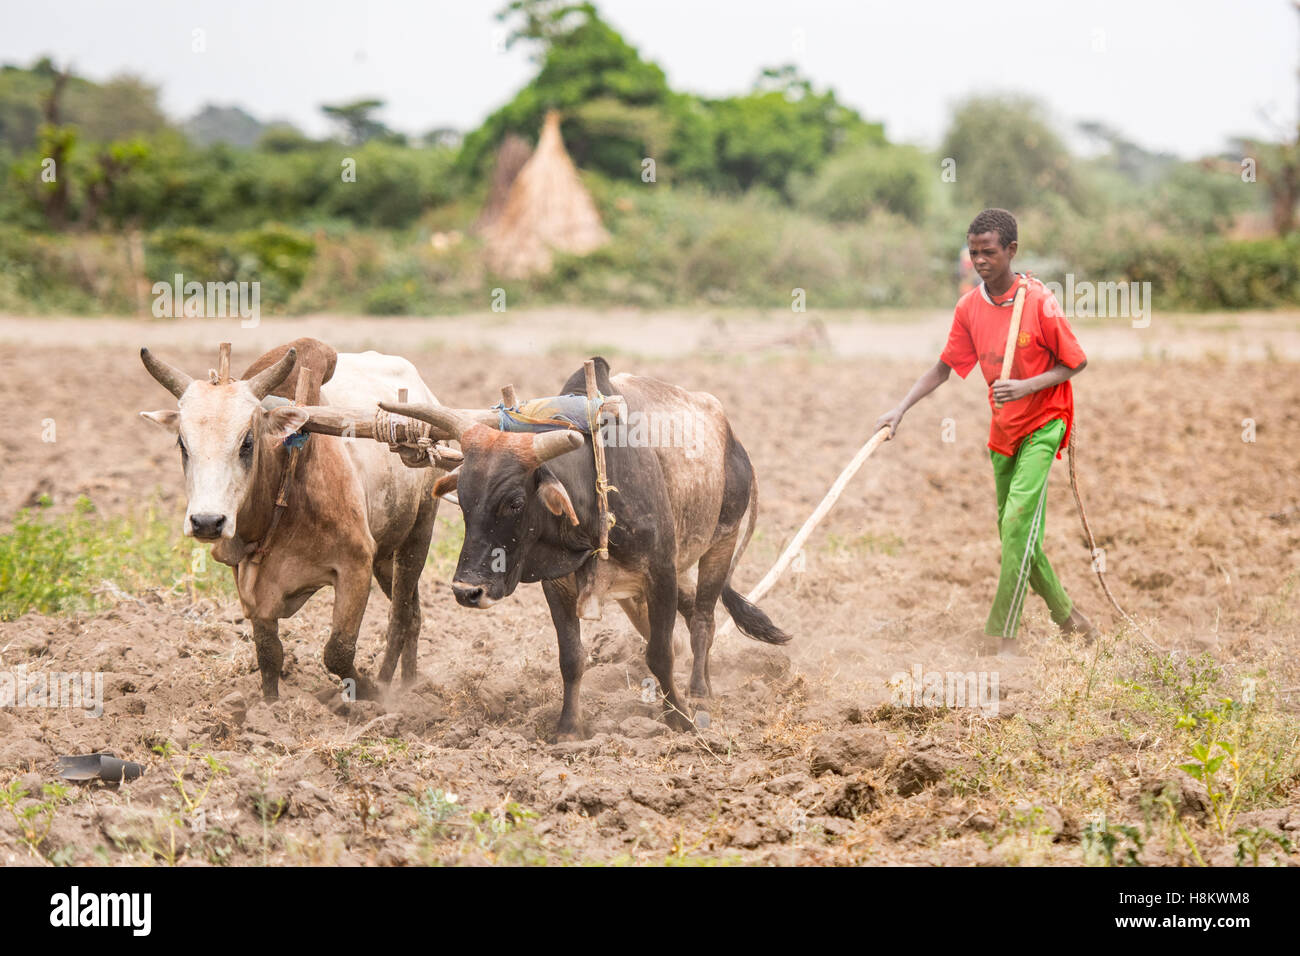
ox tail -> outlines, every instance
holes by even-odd
[[[773,623],[765,612],[727,585],[722,590],[721,599],[726,609],[741,632],[753,639],[770,644],[785,644],[791,640],[791,636]]]
[[[771,644],[786,644],[793,637],[773,623],[766,613],[730,586],[731,577],[749,543],[755,528],[758,513],[757,480],[751,476],[749,501],[746,511],[746,527],[740,536],[733,554],[727,581],[720,596],[724,606],[741,632],[754,639]]]

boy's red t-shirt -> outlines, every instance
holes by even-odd
[[[1000,376],[1017,282],[1002,297],[992,298],[982,283],[961,297],[956,307],[949,339],[939,359],[964,379],[977,362],[989,386],[988,397],[992,415],[988,448],[1012,457],[1025,437],[1057,417],[1067,424],[1057,455],[1067,446],[1073,419],[1073,392],[1068,380],[996,409],[991,386]],[[1087,359],[1054,296],[1040,281],[1030,276],[1010,378],[1027,379],[1048,371],[1060,363],[1076,369]]]

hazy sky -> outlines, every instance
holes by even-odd
[[[995,4],[932,0],[600,0],[601,13],[645,56],[665,69],[672,87],[714,96],[745,91],[763,66],[795,62],[821,87],[827,86],[870,119],[884,122],[889,138],[937,146],[953,103],[971,94],[1022,90],[1042,98],[1064,132],[1080,119],[1101,119],[1147,147],[1192,156],[1221,149],[1232,134],[1276,135],[1296,122],[1300,21],[1289,0],[1025,0]],[[379,0],[348,2],[337,0],[66,0],[36,4],[6,0],[0,32],[0,60],[25,65],[44,52],[97,80],[128,70],[160,86],[165,110],[183,119],[208,102],[241,105],[261,119],[286,118],[317,136],[330,128],[318,105],[371,96],[387,101],[381,118],[396,129],[417,134],[439,126],[471,129],[526,82],[535,70],[523,48],[497,52],[499,0]],[[206,51],[192,51],[194,30],[203,29]]]

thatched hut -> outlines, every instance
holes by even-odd
[[[526,139],[514,133],[508,133],[503,139],[497,151],[493,168],[487,201],[473,227],[475,233],[484,233],[500,216],[505,207],[512,186],[519,173],[534,152]]]
[[[559,115],[553,111],[547,114],[536,149],[514,179],[499,215],[484,230],[488,266],[497,273],[513,279],[550,271],[553,250],[582,255],[604,244],[609,238],[590,195],[581,182],[579,175],[562,142]]]

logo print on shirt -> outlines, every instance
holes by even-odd
[[[1025,347],[1029,345],[1031,341],[1031,334],[1026,331],[1020,331],[1017,340],[1017,345],[1020,347]]]

